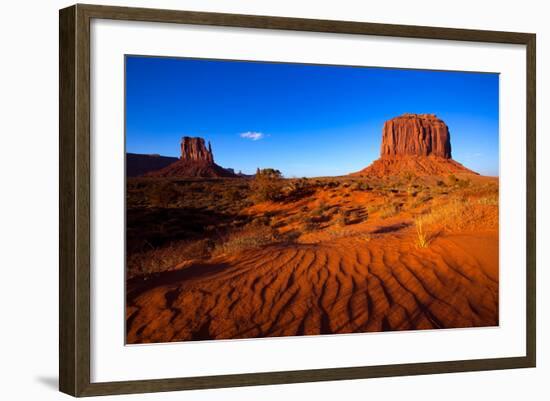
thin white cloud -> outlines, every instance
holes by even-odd
[[[255,132],[250,131],[242,133],[240,135],[241,138],[249,139],[255,141],[259,140],[265,137],[265,135],[264,134],[260,132]]]

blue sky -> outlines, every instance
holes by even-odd
[[[499,175],[498,112],[499,81],[497,74],[293,64],[126,56],[126,152],[179,156],[179,141],[182,136],[199,136],[211,141],[215,159],[219,165],[252,174],[257,168],[274,167],[288,177],[342,175],[363,169],[379,156],[382,128],[385,121],[404,113],[433,113],[445,121],[450,129],[453,158],[483,175]]]

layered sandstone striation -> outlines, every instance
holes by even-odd
[[[447,159],[451,159],[451,147],[449,131],[447,126],[443,121],[432,114],[403,114],[405,115],[388,120],[384,125],[382,137],[381,157],[390,156],[434,156]]]
[[[207,147],[203,138],[197,137],[188,137],[186,136],[182,138],[180,145],[181,153],[180,159],[169,165],[159,170],[148,173],[147,176],[160,177],[199,177],[208,178],[237,177],[234,173],[214,163],[214,158],[210,141]]]
[[[210,142],[208,142],[208,147],[206,147],[204,139],[199,137],[188,137],[186,136],[182,138],[180,146],[181,150],[181,154],[180,159],[183,160],[195,162],[203,162],[212,164],[214,161],[212,150]]]
[[[379,158],[366,168],[351,175],[370,176],[378,176],[397,175],[408,172],[420,175],[471,174],[477,174],[452,159],[449,129],[443,121],[433,114],[405,114],[387,121],[383,128],[381,149]]]

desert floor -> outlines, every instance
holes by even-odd
[[[134,343],[368,332],[489,326],[498,325],[499,276],[498,271],[498,179],[478,176],[420,177],[406,175],[389,179],[350,177],[276,180],[260,186],[251,179],[129,179],[127,197],[127,343]]]

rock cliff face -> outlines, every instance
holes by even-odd
[[[146,176],[157,177],[201,177],[206,178],[229,177],[237,177],[234,173],[214,163],[214,159],[211,145],[206,146],[204,139],[199,137],[183,137],[180,144],[181,154],[180,159],[169,165],[158,170],[147,173]]]
[[[382,137],[381,157],[390,156],[429,156],[431,155],[447,159],[451,159],[451,148],[449,131],[447,125],[433,114],[406,114],[387,121],[384,125]]]
[[[180,159],[190,161],[199,161],[209,163],[214,163],[214,160],[210,142],[208,143],[208,147],[205,146],[205,142],[203,138],[197,137],[186,137],[188,136],[182,138],[180,147],[181,149],[181,155]]]
[[[449,129],[443,121],[432,114],[405,114],[387,121],[383,128],[380,158],[374,161],[371,165],[360,171],[352,174],[362,176],[376,176],[380,177],[401,174],[407,172],[419,175],[476,174],[452,159]]]

